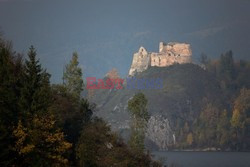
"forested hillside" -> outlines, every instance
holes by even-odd
[[[151,116],[159,122],[155,124],[160,128],[154,130],[153,134],[148,134],[148,138],[161,149],[195,149],[216,148],[226,150],[249,150],[249,126],[250,98],[249,94],[250,82],[250,62],[241,60],[234,60],[232,52],[223,53],[219,59],[210,60],[204,53],[201,57],[199,65],[193,64],[174,65],[167,67],[152,67],[145,71],[136,75],[135,78],[142,78],[147,79],[158,78],[163,79],[163,88],[159,89],[126,89],[126,81],[124,85],[125,89],[121,90],[96,90],[92,94],[91,98],[102,110],[96,114],[105,119],[118,131],[126,138],[129,133],[129,125],[130,119],[128,114],[127,103],[130,98],[137,92],[143,92],[148,100],[148,109]],[[157,135],[165,135],[166,140],[157,141]],[[169,122],[169,126],[164,124],[161,120],[157,120],[160,115],[165,122]],[[169,128],[160,129],[163,125]],[[163,146],[167,141],[168,147]],[[176,141],[172,141],[174,137]],[[154,126],[149,124],[149,127]]]
[[[13,51],[11,43],[0,38],[0,151],[0,166],[18,166],[22,167],[31,166],[78,166],[82,167],[89,166],[98,166],[102,167],[111,166],[161,166],[158,162],[153,161],[150,154],[144,151],[137,151],[127,145],[123,141],[116,133],[112,132],[109,126],[103,120],[92,115],[95,110],[95,105],[91,103],[85,98],[82,97],[82,91],[84,90],[83,73],[79,65],[77,52],[73,53],[72,60],[66,65],[63,77],[63,83],[54,85],[50,84],[50,74],[43,68],[38,59],[35,48],[31,46],[25,60],[24,56]]]

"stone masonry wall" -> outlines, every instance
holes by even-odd
[[[144,47],[140,47],[139,51],[138,52],[134,54],[132,63],[129,73],[129,75],[133,75],[137,72],[141,72],[147,69],[150,64],[150,54],[148,54],[148,53]]]
[[[141,72],[146,70],[149,66],[153,66],[164,67],[172,65],[176,63],[181,64],[188,63],[192,63],[192,58],[191,60],[192,52],[189,44],[181,43],[170,43],[166,44],[162,42],[160,42],[159,47],[159,53],[148,53],[144,47],[140,47],[139,51],[136,53],[134,55],[131,67],[129,71],[129,75],[132,76],[137,72]]]

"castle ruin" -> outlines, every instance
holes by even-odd
[[[191,56],[192,58],[192,52],[189,44],[183,43],[173,43],[173,42],[166,44],[162,42],[160,42],[159,47],[159,53],[149,52],[143,47],[140,47],[138,52],[134,54],[131,67],[129,71],[129,76],[133,76],[135,73],[144,71],[150,66],[164,67],[169,66],[174,64],[178,64],[191,63],[192,61]]]

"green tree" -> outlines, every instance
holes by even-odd
[[[225,110],[220,114],[219,119],[219,121],[217,125],[217,140],[219,141],[218,144],[221,148],[225,148],[229,146],[230,138],[230,121],[228,117],[228,113],[227,110]]]
[[[50,111],[50,107],[52,103],[52,99],[49,79],[50,75],[43,69],[36,58],[36,51],[32,45],[28,53],[28,60],[26,60],[25,65],[24,71],[19,105],[22,112],[19,116],[19,121],[18,125],[14,128],[13,134],[16,138],[15,149],[18,153],[20,157],[20,164],[26,166],[52,166],[65,165],[67,162],[67,158],[64,157],[66,151],[70,148],[71,144],[65,141],[63,133],[55,125],[55,120],[53,116]]]
[[[66,65],[65,70],[63,76],[63,82],[68,91],[77,99],[80,99],[81,92],[83,91],[84,84],[82,76],[82,71],[80,67],[78,67],[79,63],[78,60],[78,56],[77,52],[74,52],[71,60],[69,64]]]
[[[230,81],[231,80],[234,78],[234,62],[233,55],[232,51],[230,51],[226,52],[227,53],[221,55],[220,59],[219,70],[220,75],[222,78]]]
[[[203,53],[200,55],[200,59],[199,60],[201,64],[204,68],[208,68],[207,67],[210,61],[208,57],[205,53]]]
[[[139,152],[143,152],[144,150],[144,141],[146,128],[148,119],[149,119],[149,115],[147,109],[147,100],[144,94],[143,93],[139,93],[135,95],[134,96],[131,100],[128,101],[128,109],[131,115],[132,119],[131,131],[131,135],[129,143],[132,149],[133,149]]]
[[[134,167],[143,166],[147,167],[151,166],[153,167],[160,166],[160,164],[152,160],[149,155],[145,155],[143,152],[141,153],[136,152],[128,147],[115,133],[111,132],[110,128],[102,119],[95,118],[84,127],[82,131],[81,136],[77,144],[76,150],[76,154],[78,162],[78,166],[83,167],[87,166],[88,167],[102,167],[111,166],[128,167],[126,166]]]
[[[216,128],[217,130],[217,125],[219,118],[219,110],[216,106],[211,103],[208,103],[204,108],[200,114],[199,121],[199,129],[198,127],[199,134],[198,132],[199,136],[198,138],[201,140],[199,142],[203,145],[209,146],[207,147],[214,146],[216,143],[216,139],[217,133]]]
[[[48,108],[51,104],[51,95],[50,84],[49,80],[50,76],[46,71],[42,69],[40,63],[39,65],[39,60],[36,60],[36,53],[35,49],[32,45],[28,53],[28,60],[25,61],[25,66],[23,78],[22,83],[20,106],[23,113],[22,119],[25,119],[27,115],[28,116],[37,113],[41,113],[46,112]]]
[[[70,160],[72,166],[77,166],[76,161],[75,148],[81,133],[83,127],[87,125],[91,119],[92,117],[93,110],[95,109],[95,105],[91,103],[90,103],[85,99],[80,99],[80,102],[74,98],[72,94],[68,92],[65,86],[58,84],[52,86],[53,102],[52,107],[51,105],[50,109],[55,116],[57,124],[57,126],[61,128],[65,135],[66,140],[73,144],[70,150],[69,160]]]
[[[220,80],[221,87],[223,88],[227,95],[227,96],[231,96],[229,95],[234,92],[233,88],[235,87],[233,81],[235,78],[235,67],[234,62],[233,55],[232,51],[225,52],[227,53],[221,55],[219,63],[218,72],[218,76]]]
[[[15,142],[13,134],[12,136],[13,127],[17,125],[18,120],[17,117],[20,111],[18,107],[18,103],[20,91],[20,81],[22,74],[22,68],[21,59],[14,54],[12,50],[11,43],[4,41],[0,36],[0,151],[1,149],[0,156],[0,166],[11,166],[15,163],[16,159],[16,154],[13,149]]]

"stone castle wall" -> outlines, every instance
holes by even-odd
[[[179,64],[190,63],[192,62],[191,55],[192,57],[192,52],[189,44],[181,43],[170,43],[166,44],[162,42],[160,42],[159,47],[159,53],[153,53],[155,52],[149,53],[144,47],[140,47],[139,51],[138,52],[134,54],[132,63],[131,67],[129,71],[129,75],[132,76],[137,72],[141,72],[146,70],[149,66],[153,66],[164,67],[172,65],[177,63]]]
[[[134,54],[131,67],[129,73],[129,75],[134,75],[134,73],[139,72],[141,72],[147,69],[150,64],[151,59],[150,55],[146,50],[144,47],[140,47],[139,51],[138,52]]]

